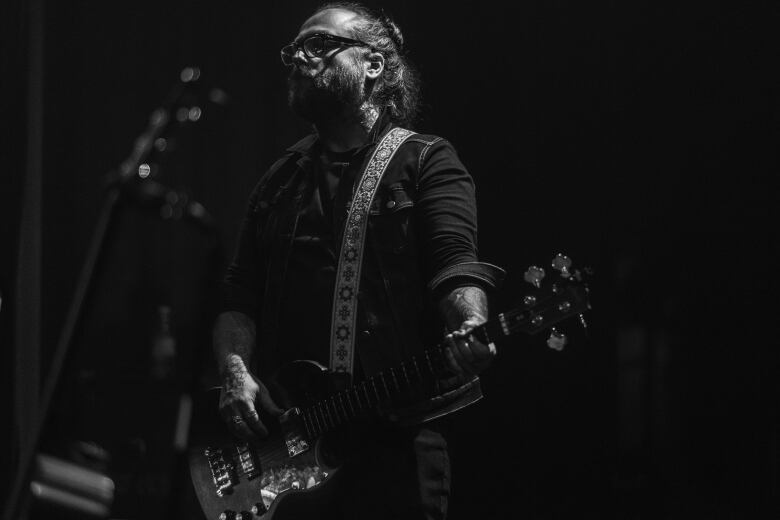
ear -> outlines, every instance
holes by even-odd
[[[374,80],[381,76],[382,72],[384,71],[385,61],[383,55],[377,52],[372,52],[366,57],[365,66],[366,77],[370,79]]]

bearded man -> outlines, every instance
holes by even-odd
[[[310,359],[333,369],[334,299],[346,295],[335,291],[349,211],[376,148],[396,128],[410,125],[418,109],[419,80],[405,56],[402,32],[390,19],[353,2],[323,5],[303,24],[293,42],[282,49],[282,61],[289,66],[289,104],[293,112],[311,122],[316,132],[294,145],[264,174],[250,198],[235,257],[224,280],[224,305],[214,330],[214,348],[223,385],[219,410],[233,433],[243,439],[264,438],[273,417],[282,413],[265,384],[277,368],[295,359]],[[449,142],[437,136],[406,133],[385,168],[370,204],[360,260],[355,322],[354,339],[354,365],[345,369],[354,384],[405,361],[445,338],[445,368],[424,400],[402,409],[384,409],[381,420],[351,438],[341,490],[320,513],[335,518],[446,518],[450,479],[446,437],[448,414],[481,398],[478,375],[489,363],[495,350],[470,333],[487,319],[487,291],[498,284],[504,271],[477,260],[475,195],[472,180]]]

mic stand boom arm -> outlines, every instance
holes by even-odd
[[[136,140],[133,150],[126,160],[121,163],[118,172],[111,172],[107,177],[108,189],[76,285],[71,303],[53,356],[48,374],[44,380],[39,408],[40,412],[39,419],[33,426],[27,451],[21,454],[17,473],[11,488],[3,515],[3,520],[17,520],[28,502],[22,499],[31,480],[33,463],[44,424],[77,326],[82,315],[85,300],[93,280],[96,266],[102,252],[108,229],[113,217],[114,211],[125,187],[137,179],[136,175],[144,173],[139,170],[153,150],[155,140],[164,135],[170,127],[171,113],[189,85],[198,79],[200,72],[197,68],[188,67],[183,70],[178,81],[173,87],[163,108],[155,110],[146,129]]]

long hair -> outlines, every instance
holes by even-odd
[[[391,120],[398,125],[407,126],[413,124],[419,112],[420,98],[420,83],[419,74],[406,56],[404,50],[404,39],[399,26],[385,14],[376,12],[361,4],[354,2],[332,2],[319,7],[314,14],[330,9],[342,9],[350,11],[358,15],[360,19],[356,22],[353,28],[354,37],[370,46],[375,51],[381,53],[385,61],[384,70],[378,81],[374,84],[369,98],[370,102],[379,107],[385,107],[389,110]]]

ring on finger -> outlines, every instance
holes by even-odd
[[[244,421],[243,420],[241,416],[235,415],[237,416],[232,416],[232,420],[235,424],[239,424]]]

